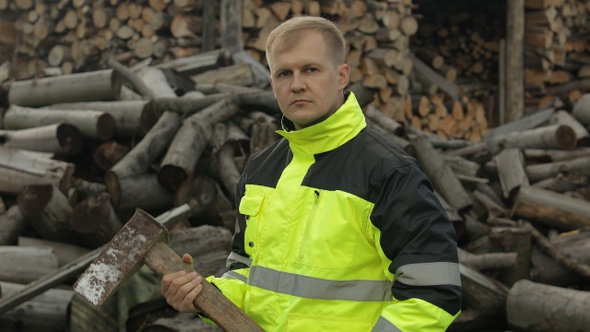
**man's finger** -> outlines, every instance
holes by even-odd
[[[178,271],[176,272],[165,275],[162,279],[161,284],[161,289],[162,293],[165,293],[169,288],[174,280],[175,280],[186,275],[188,273],[184,271]]]
[[[182,258],[183,258],[183,261],[188,264],[192,266],[194,261],[193,262],[193,258],[190,254],[186,253],[185,253]]]

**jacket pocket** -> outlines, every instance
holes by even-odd
[[[259,215],[262,204],[264,197],[263,195],[246,195],[241,199],[239,209],[239,213],[244,215],[247,221],[250,217]]]
[[[257,235],[259,230],[262,213],[262,208],[264,201],[264,195],[245,195],[241,200],[238,210],[241,215],[243,215],[246,225],[244,233],[244,247],[246,252],[252,257],[252,254],[257,250]]]
[[[297,253],[293,263],[315,268],[335,270],[343,270],[348,268],[355,258],[357,242],[362,233],[360,218],[357,217],[356,202],[341,196],[342,194],[335,192],[314,190],[308,194],[309,199],[305,204],[308,208],[298,216],[301,225],[298,232]]]

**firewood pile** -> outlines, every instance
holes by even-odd
[[[148,270],[130,281],[107,307],[93,308],[71,292],[72,282],[138,207],[153,215],[170,230],[170,246],[179,254],[190,252],[195,258],[195,269],[206,275],[223,273],[235,216],[233,189],[248,156],[274,142],[281,112],[268,88],[263,45],[269,30],[286,17],[299,14],[324,15],[337,21],[348,38],[347,60],[352,66],[352,88],[365,110],[369,125],[386,134],[421,162],[456,229],[459,238],[464,311],[451,328],[454,332],[515,329],[538,331],[583,330],[587,324],[584,305],[588,303],[590,200],[590,84],[586,83],[583,59],[589,50],[581,46],[587,8],[576,1],[577,16],[568,14],[574,1],[527,0],[527,32],[549,27],[555,38],[548,48],[534,47],[535,62],[527,56],[527,74],[536,62],[545,73],[568,72],[569,81],[541,80],[527,86],[527,114],[521,119],[494,127],[497,69],[501,51],[499,35],[487,17],[459,14],[447,22],[429,19],[425,2],[401,0],[379,1],[242,1],[243,51],[224,48],[224,34],[207,29],[221,27],[218,2],[184,1],[63,1],[40,3],[0,0],[0,8],[16,15],[0,15],[0,44],[14,43],[16,57],[0,67],[0,258],[3,262],[22,260],[28,264],[0,264],[0,325],[26,330],[63,331],[65,327],[86,328],[91,320],[98,330],[115,330],[122,325],[130,331],[175,331],[189,323],[199,331],[216,330],[185,315],[177,315],[158,297],[158,283]],[[545,27],[541,11],[556,21]],[[558,44],[565,49],[564,58],[557,57]],[[474,27],[468,35],[461,30],[468,23]],[[8,32],[21,31],[20,41]]]

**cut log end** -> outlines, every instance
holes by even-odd
[[[105,174],[105,183],[107,191],[111,198],[112,203],[114,208],[119,208],[121,201],[121,191],[119,179],[116,173],[112,171],[107,171]]]
[[[577,137],[575,131],[569,126],[563,125],[558,127],[556,131],[556,140],[558,143],[560,148],[565,149],[574,149],[577,145]]]
[[[102,223],[106,221],[109,217],[110,210],[108,205],[102,204],[95,207],[91,207],[88,200],[84,200],[74,207],[70,216],[70,224],[75,231],[82,233],[91,233],[100,229]]]
[[[106,141],[112,138],[115,133],[116,127],[116,123],[114,118],[111,114],[105,113],[99,117],[97,122],[97,126],[96,130],[98,138],[102,140],[102,141]]]
[[[98,166],[101,170],[106,171],[112,167],[126,155],[129,151],[128,147],[118,143],[119,142],[111,141],[110,142],[106,142],[100,145],[93,154],[93,158],[94,164]]]
[[[151,101],[146,104],[140,116],[140,121],[139,128],[142,133],[145,134],[155,125],[160,117],[163,113],[162,109],[155,102]]]
[[[173,191],[176,191],[180,186],[188,177],[188,175],[185,170],[180,167],[173,165],[163,165],[160,170],[158,176],[158,181],[163,187]]]
[[[172,203],[176,206],[187,204],[190,206],[191,215],[198,215],[207,209],[217,198],[217,187],[213,180],[209,178],[201,176],[197,176],[182,183],[178,190],[176,192]]]
[[[59,143],[62,150],[65,154],[73,154],[77,153],[80,149],[82,145],[82,136],[78,128],[70,124],[62,124],[58,126],[57,133],[57,138]]]
[[[17,203],[20,210],[23,215],[29,218],[33,218],[37,216],[42,213],[45,207],[51,199],[53,191],[52,185],[49,184],[45,185],[40,185],[28,186],[18,195],[17,199]]]
[[[115,100],[120,100],[121,98],[121,93],[123,85],[123,77],[117,71],[113,71],[112,75],[111,76],[111,84],[112,94]]]

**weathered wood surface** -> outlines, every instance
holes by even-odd
[[[527,187],[521,187],[516,197],[512,212],[517,217],[533,220],[558,229],[567,231],[590,226],[590,202],[576,198],[535,187],[531,186]]]
[[[20,81],[14,82],[11,86],[8,96],[8,100],[10,104],[32,107],[36,107],[48,105],[56,103],[105,100],[116,100],[120,92],[121,84],[120,78],[115,74],[113,70],[106,69],[102,70],[33,80]]]
[[[100,111],[86,110],[64,110],[54,109],[50,110],[25,107],[15,105],[11,105],[4,115],[4,128],[11,130],[26,129],[59,123],[68,123],[74,125],[84,136],[105,141],[110,139],[115,133],[115,129],[116,123],[114,117],[109,113]]]
[[[16,245],[18,241],[19,236],[25,233],[29,226],[17,205],[13,205],[0,215],[0,245]]]
[[[52,184],[64,191],[70,186],[70,181],[75,169],[75,164],[52,159],[48,155],[29,151],[4,147],[0,146],[0,192],[16,195],[20,193],[26,186],[38,184]]]
[[[144,134],[140,128],[151,127],[157,120],[162,112],[158,106],[154,101],[142,100],[121,100],[117,101],[97,101],[66,103],[60,103],[47,106],[47,108],[53,109],[74,110],[81,110],[85,109],[104,112],[108,112],[114,119],[116,127],[115,136],[131,136]],[[142,126],[142,118],[144,123]]]
[[[425,170],[426,173],[434,184],[436,190],[440,192],[444,198],[448,201],[451,206],[459,211],[464,211],[469,209],[473,203],[471,198],[461,183],[441,156],[432,146],[432,145],[425,136],[417,136],[412,142],[416,149],[416,153]]]
[[[52,271],[58,267],[58,263],[57,258],[53,252],[53,249],[46,247],[25,247],[8,245],[10,246],[0,246],[0,275],[0,281],[12,282],[15,283],[26,284],[35,280]],[[26,264],[18,263],[16,262],[26,262]]]
[[[573,108],[572,112],[574,117],[585,126],[590,126],[590,94],[584,94],[576,103]]]
[[[78,153],[82,146],[83,139],[79,129],[71,124],[63,123],[57,123],[39,127],[26,129],[14,130],[0,130],[0,139],[2,146],[33,151],[53,153],[61,155],[72,155]]]
[[[565,265],[564,262],[560,262],[547,252],[535,246],[532,251],[531,256],[531,280],[535,282],[562,287],[566,287],[577,284],[583,281],[583,276]],[[584,264],[590,265],[590,240],[589,242],[590,232],[585,228],[581,230],[562,234],[554,238],[548,240],[554,248],[563,254]]]
[[[0,322],[5,321],[2,326],[8,331],[18,330],[23,331],[40,331],[57,332],[67,330],[69,326],[69,307],[71,300],[74,295],[74,291],[66,289],[51,289],[3,314],[0,314]],[[0,282],[0,296],[7,297],[12,295],[22,290],[26,286],[21,284],[8,282]]]
[[[238,106],[229,99],[224,99],[185,119],[177,133],[175,135],[160,165],[159,178],[160,183],[165,187],[174,190],[178,188],[183,181],[193,175],[193,171],[199,159],[206,148],[213,132],[213,127],[217,122],[226,121],[239,112]]]
[[[105,246],[93,250],[69,263],[59,268],[28,284],[19,291],[8,296],[4,296],[0,297],[0,314],[15,307],[24,302],[33,298],[51,288],[66,282],[85,270],[88,266],[105,248]],[[155,219],[169,229],[173,228],[188,217],[189,209],[188,205],[181,205],[177,207],[158,215]]]
[[[42,238],[49,240],[64,242],[72,244],[79,244],[79,238],[68,222],[72,209],[66,196],[53,185],[48,184],[46,185],[34,185],[28,186],[18,195],[17,199],[18,207],[26,219]]]
[[[508,295],[506,310],[509,325],[516,328],[533,331],[582,331],[586,329],[590,323],[590,317],[586,313],[588,305],[590,305],[590,292],[578,290],[562,288],[533,282],[526,280],[521,280],[514,285]]]
[[[57,259],[58,267],[61,267],[88,253],[90,250],[84,247],[73,245],[61,242],[53,241],[30,237],[23,236],[19,236],[17,242],[18,246],[27,247],[44,247],[51,248],[54,254]]]
[[[509,198],[514,192],[516,190],[523,186],[529,185],[529,180],[524,168],[524,159],[522,153],[519,149],[512,148],[503,150],[494,157],[498,168],[500,183],[502,187],[503,195],[505,198]]]
[[[118,231],[123,227],[123,223],[119,219],[111,203],[111,198],[108,193],[104,192],[96,196],[90,197],[79,202],[73,206],[72,211],[69,217],[69,222],[71,226],[80,236],[84,245],[89,248],[95,248],[103,245],[109,242]]]

